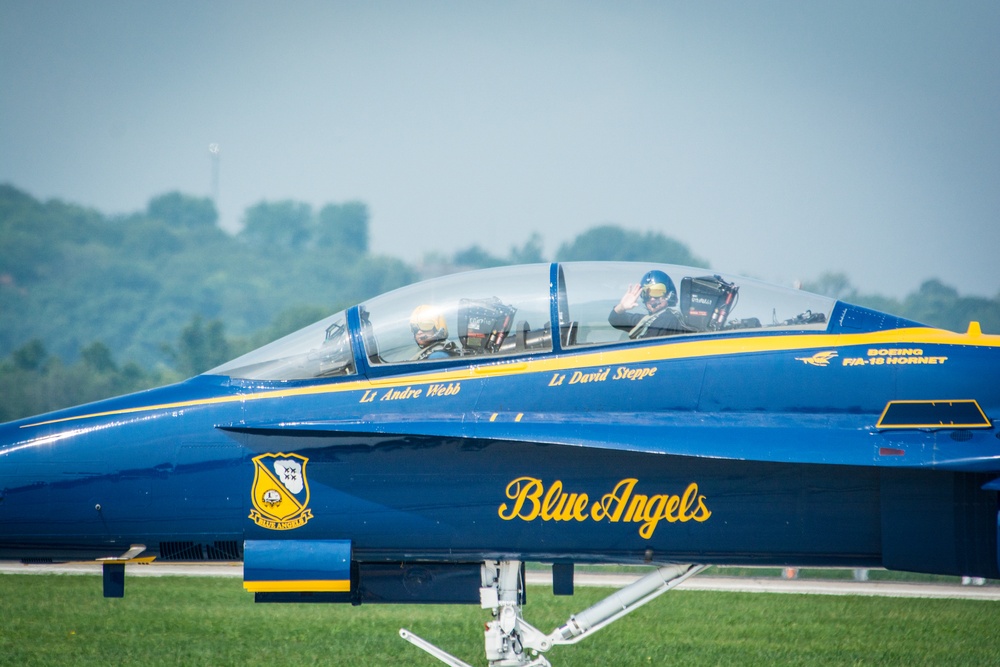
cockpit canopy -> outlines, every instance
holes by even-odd
[[[334,315],[207,372],[252,380],[304,380],[357,374],[359,364],[372,368],[411,363],[430,364],[516,355],[535,355],[590,346],[630,344],[656,336],[724,335],[751,329],[825,330],[836,301],[809,293],[700,269],[662,264],[611,262],[583,262],[502,267],[446,276],[399,288]],[[651,328],[644,295],[632,304],[624,297],[630,288],[668,300],[669,329],[658,324]],[[666,273],[666,288],[649,291],[639,284],[649,271]],[[613,316],[611,311],[622,302],[628,315]]]

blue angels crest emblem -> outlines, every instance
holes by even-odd
[[[253,458],[255,472],[251,495],[253,508],[248,517],[261,527],[273,530],[287,530],[300,527],[313,517],[309,505],[309,489],[306,473],[307,458],[297,454],[267,453]]]

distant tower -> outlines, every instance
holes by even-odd
[[[208,148],[210,155],[212,164],[211,181],[211,198],[218,209],[219,183],[220,159],[221,149],[219,143],[211,143]]]

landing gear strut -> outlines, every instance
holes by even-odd
[[[492,609],[494,620],[487,624],[485,632],[485,650],[489,667],[551,667],[551,663],[541,654],[556,645],[574,644],[605,626],[619,619],[703,570],[707,566],[686,564],[663,566],[587,609],[571,617],[565,624],[546,635],[525,621],[522,614],[521,595],[524,586],[520,561],[487,561],[482,568],[482,586],[480,593],[483,608]],[[405,629],[400,629],[400,636],[450,667],[467,667],[471,666]]]

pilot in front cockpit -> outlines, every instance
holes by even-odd
[[[628,332],[631,339],[651,338],[682,333],[686,331],[678,313],[673,308],[678,302],[676,289],[673,282],[667,274],[659,270],[651,270],[642,276],[640,283],[631,285],[609,314],[608,321],[613,327]],[[647,311],[646,315],[629,311],[637,306],[640,298]]]
[[[412,360],[441,359],[457,356],[461,353],[457,345],[447,340],[449,333],[444,316],[432,306],[424,304],[417,307],[412,313],[410,319],[410,327],[419,350],[412,358]]]

